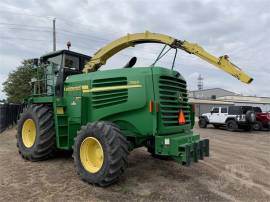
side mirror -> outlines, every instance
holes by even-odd
[[[210,111],[211,114],[213,114],[213,111]]]

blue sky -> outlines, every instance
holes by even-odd
[[[254,82],[249,85],[244,84],[213,66],[192,55],[179,51],[175,68],[187,79],[190,90],[196,89],[198,74],[202,75],[204,79],[204,88],[211,88],[218,87],[247,95],[270,96],[270,89],[267,85],[270,78],[270,37],[270,1],[264,0],[253,1],[249,0],[234,1],[218,0],[203,0],[199,1],[191,0],[176,0],[166,1],[154,0],[142,1],[138,0],[134,1],[92,1],[82,0],[78,1],[72,0],[37,1],[32,0],[26,1],[15,0],[11,1],[1,0],[0,6],[0,99],[5,98],[1,83],[6,80],[8,73],[16,68],[20,63],[24,59],[37,57],[52,50],[52,18],[56,17],[57,37],[57,49],[65,49],[67,40],[72,42],[71,50],[90,55],[109,42],[128,33],[141,32],[146,30],[170,35],[176,38],[197,43],[216,56],[227,54],[233,62],[254,78]],[[147,66],[152,63],[163,46],[155,44],[153,45],[141,45],[122,51],[110,60],[103,69],[121,67],[133,56],[138,56],[137,66]],[[159,65],[170,68],[173,54],[169,54]]]

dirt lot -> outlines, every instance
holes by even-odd
[[[59,156],[53,159],[41,162],[33,163],[25,161],[18,155],[15,138],[16,129],[10,129],[0,135],[0,201],[115,201],[225,201],[270,201],[270,132],[237,132],[233,133],[222,130],[217,130],[212,128],[206,129],[200,129],[196,128],[195,130],[200,133],[202,137],[206,137],[210,139],[211,152],[211,157],[199,163],[193,164],[190,168],[183,167],[172,161],[163,161],[153,158],[147,153],[145,149],[138,149],[132,152],[129,158],[129,167],[126,173],[117,184],[105,189],[89,185],[81,181],[74,170],[72,156]]]

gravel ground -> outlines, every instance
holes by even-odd
[[[129,167],[124,175],[118,183],[107,188],[101,188],[89,185],[81,181],[75,172],[72,159],[70,155],[60,155],[56,158],[45,161],[32,163],[24,160],[19,156],[16,146],[15,133],[16,129],[9,129],[0,135],[0,201],[193,201],[270,201],[270,132],[229,132],[212,128],[204,129],[195,128],[194,130],[200,133],[201,137],[210,138],[210,158],[195,164],[188,168],[182,166],[172,161],[164,161],[152,158],[144,148],[137,149],[132,152],[129,157]]]

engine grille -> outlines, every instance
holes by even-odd
[[[128,90],[126,89],[116,89],[114,90],[106,91],[106,90],[92,93],[92,104],[93,108],[98,108],[107,107],[119,104],[127,101],[128,97]],[[125,77],[115,77],[117,78],[102,79],[94,80],[92,84],[92,88],[98,88],[102,89],[102,87],[113,87],[127,85],[127,78]]]
[[[160,76],[159,83],[160,106],[161,117],[163,125],[166,126],[179,126],[178,119],[180,109],[184,112],[186,121],[186,125],[190,123],[190,114],[187,95],[186,85],[186,81],[182,80],[181,79],[169,76]]]

